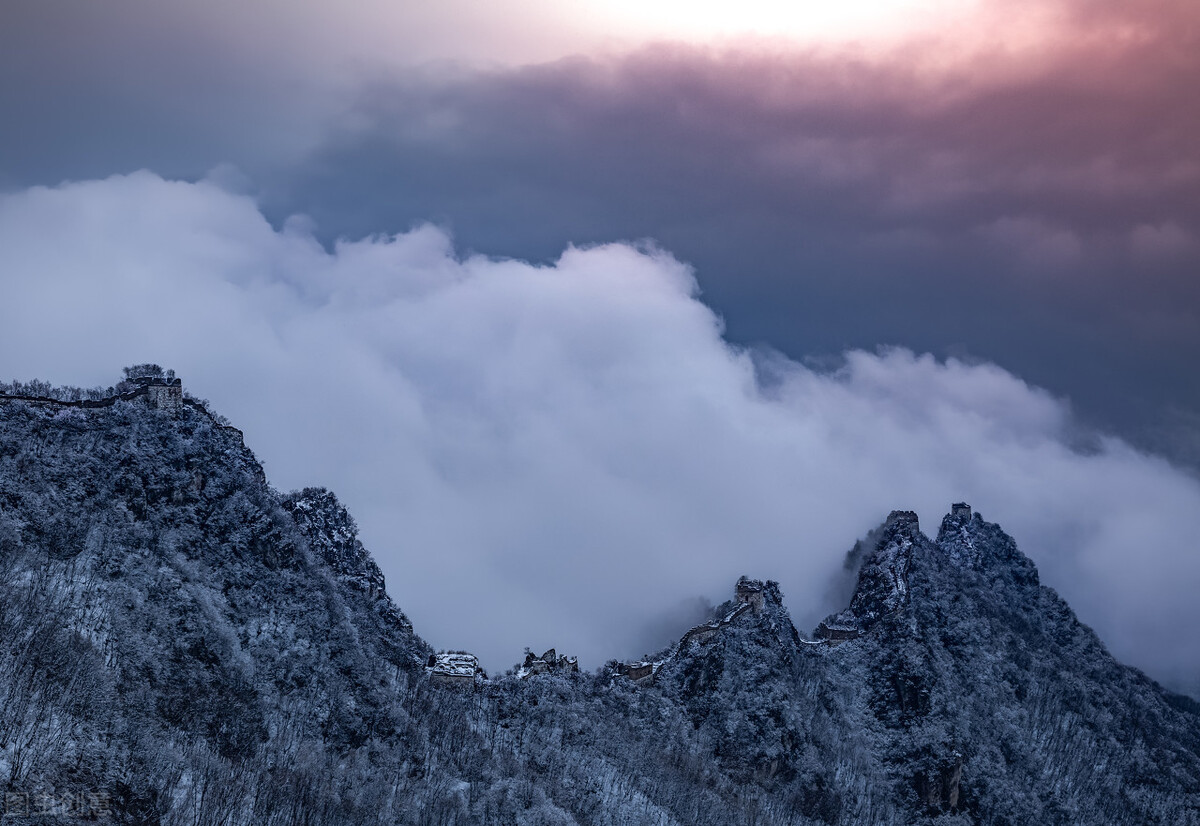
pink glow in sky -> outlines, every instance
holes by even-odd
[[[47,0],[19,4],[12,12],[18,28],[31,21],[70,41],[80,35],[71,48],[86,53],[121,43],[168,49],[173,42],[210,54],[253,55],[263,69],[284,60],[298,73],[326,76],[432,63],[478,66],[537,63],[577,54],[622,52],[659,41],[730,46],[754,42],[776,49],[803,47],[884,49],[912,41],[958,50],[1014,49],[1087,31],[1087,18],[1101,16],[1092,0],[844,0],[840,2],[779,2],[775,0],[589,0],[567,3],[544,0],[499,0],[490,3],[450,0],[434,3],[397,3],[390,0],[264,0],[251,4],[221,0],[205,3],[164,3],[147,0],[115,0],[102,4]],[[112,27],[110,38],[91,36]]]
[[[960,22],[980,10],[981,0],[845,0],[839,3],[819,2],[780,2],[776,0],[653,0],[589,0],[575,13],[592,28],[618,33],[631,39],[657,38],[702,41],[742,36],[793,39],[802,43],[838,41],[885,40],[941,28],[949,22]]]

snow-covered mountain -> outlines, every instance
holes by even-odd
[[[239,432],[165,380],[151,379],[92,394],[7,386],[0,398],[0,776],[9,823],[64,823],[90,819],[133,824],[626,824],[1133,823],[1200,824],[1200,707],[1114,660],[999,527],[957,504],[931,540],[909,512],[895,512],[855,549],[858,584],[845,609],[805,634],[794,628],[775,582],[742,579],[712,617],[651,659],[579,673],[567,657],[529,655],[520,671],[487,679],[464,654],[437,656],[385,593],[382,574],[358,539],[353,520],[331,492],[315,488],[284,495],[273,490]]]

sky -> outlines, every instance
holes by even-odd
[[[1200,77],[1200,6],[1178,0],[862,0],[842,4],[500,0],[493,2],[197,2],[14,0],[0,14],[0,376],[86,385],[110,384],[124,364],[159,361],[243,428],[277,488],[327,485],[350,506],[399,603],[434,646],[477,650],[492,669],[516,663],[525,645],[580,653],[587,665],[646,652],[695,616],[696,596],[720,602],[740,574],[779,579],[799,625],[820,620],[845,551],[893,508],[916,508],[929,534],[951,502],[965,499],[1006,529],[1117,655],[1175,687],[1200,693],[1200,644],[1177,630],[1197,626],[1200,435],[1200,109],[1189,104]]]

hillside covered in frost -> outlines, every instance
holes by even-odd
[[[709,621],[644,663],[610,663],[596,672],[578,672],[569,658],[530,657],[510,675],[437,671],[438,658],[385,593],[383,575],[358,540],[354,521],[328,490],[276,492],[236,429],[156,374],[103,392],[57,390],[41,384],[0,386],[0,770],[7,823],[238,824],[995,824],[1200,823],[1200,707],[1114,660],[998,526],[957,505],[930,539],[911,513],[899,511],[854,548],[858,585],[846,608],[814,629],[795,629],[774,582],[742,579]]]

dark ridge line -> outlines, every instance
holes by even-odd
[[[165,383],[151,383],[144,384],[134,390],[101,399],[60,400],[47,397],[0,393],[0,402],[16,401],[36,404],[78,409],[99,409],[112,407],[119,401],[130,402],[149,397],[149,386],[169,386]],[[236,435],[242,448],[247,449],[243,431],[233,425],[221,423],[212,412],[203,404],[190,398],[182,397],[180,403],[204,415],[215,428]],[[254,463],[260,481],[266,482],[265,471],[256,458]]]

